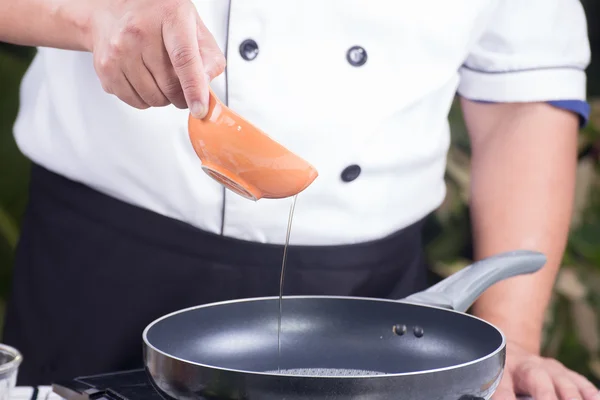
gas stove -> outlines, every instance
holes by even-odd
[[[10,400],[165,400],[154,387],[148,378],[144,369],[135,370],[81,377],[47,386],[33,388],[29,387],[16,387],[11,394]]]
[[[124,371],[77,378],[64,382],[57,382],[52,386],[53,392],[61,396],[61,398],[68,400],[90,400],[94,399],[103,400],[163,400],[165,399],[152,384],[143,368],[138,370]]]
[[[10,400],[166,400],[166,396],[161,395],[152,383],[144,369],[135,370],[103,374],[76,378],[68,381],[55,383],[52,387],[26,388],[17,388],[11,396]],[[521,400],[533,400],[529,398],[521,398]]]

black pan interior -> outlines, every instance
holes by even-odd
[[[313,369],[366,371],[372,373],[407,373],[449,367],[483,358],[499,350],[503,343],[502,335],[495,327],[468,315],[434,308],[381,300],[301,297],[283,299],[281,345],[281,357],[279,357],[277,332],[279,303],[277,298],[225,303],[217,306],[201,307],[171,315],[150,325],[146,339],[151,346],[171,356],[191,362],[219,368],[270,373],[291,369],[310,375]]]

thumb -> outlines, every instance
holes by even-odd
[[[516,400],[516,396],[514,392],[514,387],[512,378],[508,370],[505,370],[504,375],[496,391],[492,397],[492,400]]]

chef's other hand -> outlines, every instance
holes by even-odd
[[[195,117],[203,118],[207,112],[209,82],[223,72],[225,67],[225,58],[212,35],[204,25],[190,0],[97,0],[95,4],[104,3],[90,12],[89,46],[93,52],[95,69],[105,91],[116,96],[127,104],[139,109],[165,106],[172,104],[181,109],[188,108]]]
[[[577,373],[568,369],[555,359],[545,358],[530,353],[516,343],[508,341],[507,346],[507,354],[505,374],[497,390],[492,398],[494,400],[516,400],[516,394],[523,396],[530,396],[535,400],[600,400],[600,395],[598,389],[584,377]]]

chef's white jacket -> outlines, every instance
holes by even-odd
[[[585,16],[579,0],[194,0],[200,15],[228,59],[227,71],[211,83],[216,94],[234,110],[314,165],[320,174],[316,181],[298,197],[291,240],[295,244],[340,244],[374,240],[394,232],[426,216],[440,205],[445,195],[444,173],[449,142],[448,112],[456,93],[470,99],[493,102],[555,101],[585,116],[586,70],[590,57]],[[123,201],[190,224],[207,231],[256,242],[283,243],[291,199],[250,201],[228,191],[204,174],[187,136],[187,111],[171,107],[136,110],[103,91],[89,53],[41,48],[23,81],[20,112],[15,127],[16,140],[23,153],[42,166]]]

